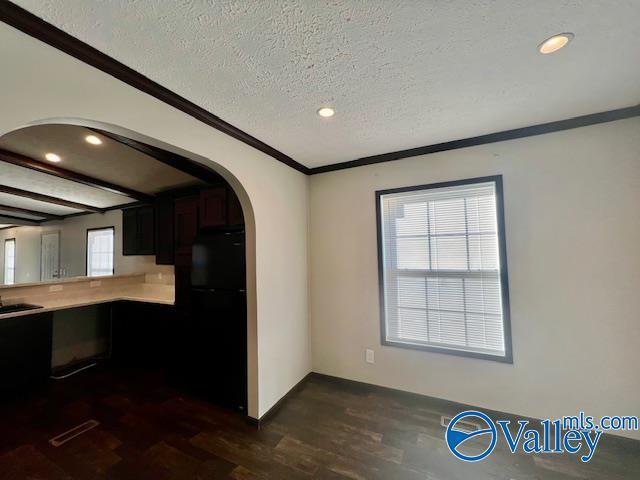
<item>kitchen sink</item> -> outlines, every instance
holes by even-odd
[[[0,306],[0,315],[8,313],[20,312],[22,311],[38,309],[43,308],[43,307],[36,305],[21,303],[13,304]]]

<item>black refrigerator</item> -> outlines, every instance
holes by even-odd
[[[209,400],[232,409],[246,412],[247,404],[247,333],[245,235],[244,230],[221,230],[205,232],[197,236],[193,243],[192,254],[191,284],[192,288],[191,332],[193,348],[191,366],[194,375],[194,387]]]

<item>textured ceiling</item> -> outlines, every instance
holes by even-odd
[[[34,215],[22,212],[17,213],[16,211],[6,210],[4,207],[7,205],[0,205],[0,216],[6,216],[20,218],[28,220],[42,220],[47,217],[43,215]],[[37,212],[40,213],[42,212]]]
[[[449,1],[403,0],[209,1],[121,0],[89,1],[13,0],[25,8],[310,167],[577,116],[637,104],[640,100],[640,1],[634,0],[459,0]],[[553,55],[538,55],[536,46],[549,35],[568,30],[577,36],[569,47]],[[320,119],[314,112],[323,104],[335,105],[337,113],[333,119]]]
[[[57,215],[67,215],[77,213],[80,211],[73,208],[67,207],[19,196],[16,196],[0,192],[0,205],[27,209],[39,212]],[[30,218],[30,215],[14,213],[9,214],[12,216],[24,218]]]
[[[0,162],[0,184],[57,198],[102,208],[129,203],[135,201],[129,197],[116,194],[78,183],[37,172],[32,170],[6,163]]]

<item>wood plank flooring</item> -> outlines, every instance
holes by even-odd
[[[446,448],[439,415],[458,413],[455,405],[447,402],[418,398],[359,385],[341,384],[313,375],[285,403],[272,420],[259,430],[248,424],[244,418],[178,390],[158,372],[100,367],[62,381],[53,383],[44,391],[1,403],[0,408],[0,479],[133,479],[137,480],[210,479],[289,479],[472,480],[495,479],[513,480],[640,479],[640,443],[611,437],[603,439],[593,460],[586,465],[569,455],[514,455],[499,447],[483,462],[466,464],[454,458]],[[57,448],[48,443],[49,439],[91,418],[101,422],[99,426]]]

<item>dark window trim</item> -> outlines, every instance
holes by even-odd
[[[505,228],[503,188],[502,175],[496,175],[451,181],[381,190],[375,192],[376,204],[378,267],[380,322],[381,345],[416,350],[428,351],[472,358],[496,361],[503,363],[513,364],[510,310],[508,273]],[[503,314],[503,324],[505,351],[505,356],[494,355],[476,352],[462,351],[444,347],[427,346],[388,341],[386,337],[385,299],[384,284],[384,263],[382,243],[383,239],[382,226],[381,196],[389,194],[456,186],[491,182],[495,183],[496,199],[496,213],[498,228],[498,244],[500,264],[500,277]]]
[[[90,278],[88,270],[88,253],[89,255],[88,242],[89,232],[93,231],[104,230],[109,230],[109,229],[113,231],[114,241],[113,261],[112,270],[112,276],[115,275],[115,226],[105,226],[103,227],[99,227],[86,229],[85,244],[85,276]]]
[[[17,244],[16,239],[17,238],[14,237],[5,239],[3,246],[4,247],[3,252],[3,284],[7,285],[6,284],[6,280],[5,276],[6,272],[6,246],[7,242],[13,242],[14,246],[14,262],[13,266],[14,276],[14,280],[13,285],[17,284],[16,283],[17,269]]]

